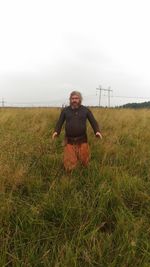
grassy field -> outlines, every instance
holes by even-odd
[[[93,110],[95,116],[102,128],[103,140],[95,138],[92,130],[88,124],[88,133],[92,156],[90,166],[86,169],[79,166],[73,173],[68,174],[63,170],[62,163],[64,130],[59,138],[52,142],[51,136],[60,111],[59,109],[38,108],[32,109],[6,109],[0,109],[0,267],[80,267],[150,267],[150,110],[97,109]]]

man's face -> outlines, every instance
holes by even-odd
[[[70,100],[70,105],[74,108],[78,108],[80,105],[80,99],[77,95],[73,95]]]

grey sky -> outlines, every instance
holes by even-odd
[[[149,1],[144,0],[140,1],[130,0],[108,0],[102,1],[98,0],[75,0],[58,0],[54,1],[42,0],[28,0],[24,1],[20,0],[8,0],[0,2],[0,35],[1,39],[0,46],[0,100],[2,97],[9,103],[29,103],[27,102],[43,103],[53,105],[59,105],[66,102],[68,98],[68,94],[74,89],[79,90],[83,93],[84,104],[98,105],[98,96],[96,96],[96,88],[99,84],[106,89],[110,86],[113,91],[111,102],[112,105],[122,104],[126,102],[133,102],[144,101],[144,99],[122,99],[115,96],[142,97],[146,100],[150,100],[150,77],[149,73],[150,65],[150,46],[149,27],[150,23],[149,8]],[[102,96],[102,104],[107,106],[107,96]]]

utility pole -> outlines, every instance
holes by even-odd
[[[4,107],[6,102],[5,102],[3,98],[2,97],[1,105],[2,103],[2,107]]]
[[[108,107],[110,107],[110,92],[112,92],[112,91],[109,86],[108,91]]]
[[[99,90],[99,106],[100,108],[101,96],[101,92],[103,91],[107,91],[108,93],[108,107],[110,107],[110,92],[114,91],[110,89],[110,87],[107,88],[109,89],[103,89],[100,85],[98,89],[97,87],[96,90]]]
[[[100,87],[95,89],[98,90],[99,90],[99,106],[100,108],[101,100],[101,93],[102,89],[100,85],[98,86]]]

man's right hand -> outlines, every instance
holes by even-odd
[[[100,132],[96,132],[96,137],[100,138],[101,140],[102,138],[102,134]]]
[[[53,141],[55,138],[56,136],[57,138],[58,133],[56,132],[54,132],[52,136]]]

